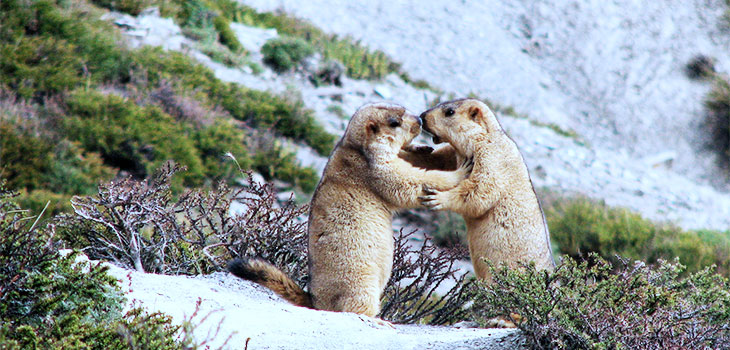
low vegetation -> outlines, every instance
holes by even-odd
[[[264,57],[264,62],[269,65],[277,71],[282,72],[291,70],[300,64],[302,60],[314,53],[313,47],[303,39],[288,37],[282,37],[269,40],[262,48],[262,53]]]
[[[146,349],[189,349],[192,342],[191,337],[184,336],[177,338],[180,327],[172,324],[169,316],[136,308],[123,312],[124,298],[115,278],[107,274],[107,268],[100,264],[76,263],[77,253],[59,254],[60,243],[54,237],[54,226],[39,223],[39,218],[30,216],[12,201],[16,193],[6,189],[0,183],[0,343],[4,349],[129,349],[141,344]],[[191,329],[189,324],[184,334]]]
[[[654,267],[639,261],[631,263],[621,259],[615,266],[593,254],[587,261],[579,262],[567,257],[554,272],[537,271],[534,266],[528,265],[522,269],[492,268],[493,283],[479,283],[474,310],[475,320],[486,325],[493,317],[504,317],[512,320],[524,333],[531,349],[725,349],[730,341],[730,285],[727,279],[715,273],[711,267],[684,276],[682,266],[677,263],[658,262]]]
[[[434,214],[434,218],[430,226],[434,243],[438,246],[446,248],[463,247],[467,247],[467,240],[466,233],[467,231],[465,222],[461,215],[451,212],[439,212]]]
[[[652,222],[625,208],[611,207],[600,202],[581,197],[574,198],[557,198],[544,204],[545,212],[550,232],[554,253],[580,260],[593,253],[613,263],[617,263],[620,257],[654,263],[660,260],[671,260],[678,257],[688,272],[695,272],[715,264],[717,272],[730,277],[730,232],[707,230],[698,230],[688,231],[672,225]],[[432,228],[434,242],[441,247],[466,246],[466,228],[462,218],[456,214],[446,213],[439,213],[434,216]]]
[[[716,59],[705,55],[697,55],[688,62],[685,67],[685,72],[689,78],[696,80],[703,81],[711,83],[712,87],[710,91],[704,100],[705,111],[706,111],[703,123],[703,130],[709,134],[708,143],[709,148],[718,153],[717,162],[720,168],[725,169],[725,178],[730,179],[730,81],[726,75],[716,71],[715,67]]]
[[[275,28],[280,35],[298,38],[307,42],[318,52],[322,54],[324,60],[335,60],[344,64],[347,77],[358,79],[380,79],[391,73],[397,74],[407,82],[411,83],[416,87],[434,90],[427,82],[421,80],[415,81],[408,76],[401,68],[399,64],[393,61],[384,53],[378,50],[373,51],[349,37],[340,38],[336,35],[326,33],[309,22],[293,17],[281,12],[273,13],[261,13],[252,8],[231,0],[211,0],[210,4],[220,10],[221,14],[227,16],[230,20],[248,25],[265,28]]]
[[[8,187],[22,191],[21,202],[38,211],[51,199],[53,212],[67,210],[69,196],[92,194],[98,183],[119,175],[132,175],[141,180],[167,160],[172,159],[187,166],[188,172],[179,177],[175,187],[208,185],[238,174],[234,165],[223,160],[227,152],[236,157],[243,168],[260,170],[265,177],[287,181],[307,192],[312,191],[318,179],[314,169],[300,167],[292,154],[283,147],[257,148],[263,152],[257,154],[254,143],[261,143],[261,136],[252,136],[255,130],[265,130],[270,144],[281,136],[307,144],[323,155],[328,155],[336,139],[316,122],[312,111],[305,108],[301,100],[249,89],[217,79],[213,72],[180,53],[167,52],[157,48],[128,49],[119,44],[119,35],[110,23],[99,20],[102,11],[85,1],[77,0],[69,2],[8,0],[0,4],[0,133],[0,175],[8,180]],[[231,52],[241,50],[224,17],[210,16],[209,20],[191,21],[187,27],[218,28],[216,39]],[[133,13],[147,5],[132,1],[108,2],[99,1],[100,5]],[[198,13],[198,18],[209,18],[192,8],[167,6],[168,11]]]
[[[467,256],[464,249],[438,249],[427,241],[419,248],[412,248],[409,242],[412,232],[396,234],[393,273],[384,293],[381,317],[399,323],[447,324],[469,319],[488,325],[494,317],[511,318],[525,333],[531,346],[537,349],[567,348],[576,349],[614,348],[649,349],[654,348],[714,348],[728,341],[730,333],[726,326],[730,318],[730,288],[727,279],[708,267],[689,274],[678,263],[668,264],[659,259],[653,268],[640,261],[630,264],[624,259],[613,256],[613,264],[594,253],[579,256],[579,261],[567,256],[554,272],[539,272],[530,264],[518,269],[492,268],[493,283],[480,283],[455,274],[454,262]],[[272,262],[305,287],[307,259],[305,208],[277,200],[271,185],[256,182],[249,175],[246,187],[232,190],[222,182],[212,190],[190,190],[174,199],[170,189],[175,174],[184,170],[173,164],[165,164],[150,181],[128,180],[101,185],[98,195],[74,198],[74,213],[58,216],[47,226],[62,243],[85,251],[91,258],[109,260],[136,270],[172,274],[197,274],[223,270],[227,261],[236,257],[261,257]],[[48,244],[51,236],[33,235],[36,225],[20,216],[10,227],[25,227],[18,234],[5,234],[14,241],[20,237],[45,237],[35,243],[22,241],[24,247],[42,246],[53,252],[59,243]],[[27,261],[16,261],[23,266],[44,265],[43,254],[25,254]],[[437,295],[436,289],[450,279],[456,284],[446,295]],[[231,216],[232,200],[243,205]],[[4,213],[20,213],[13,207],[4,207]],[[635,221],[621,216],[614,221]],[[6,269],[15,268],[11,261]],[[96,281],[95,287],[106,285]]]
[[[73,198],[74,214],[59,216],[55,221],[58,236],[67,244],[84,251],[90,258],[112,261],[119,265],[140,271],[170,274],[203,274],[224,270],[228,261],[240,257],[258,257],[272,262],[305,288],[307,283],[307,258],[306,221],[301,218],[308,208],[291,202],[279,203],[271,185],[255,182],[250,175],[246,187],[233,190],[221,182],[212,190],[190,190],[173,199],[170,188],[175,175],[184,169],[172,164],[166,164],[150,181],[139,181],[132,178],[102,185],[97,195]],[[440,250],[428,242],[420,249],[411,248],[408,243],[410,234],[401,234],[396,237],[396,248],[393,273],[384,293],[381,317],[395,322],[445,324],[456,322],[465,317],[464,305],[471,300],[471,283],[465,283],[466,276],[456,275],[455,261],[466,256],[464,251]],[[436,295],[436,288],[450,279],[457,284],[446,295]],[[243,209],[231,214],[232,201],[240,203]]]
[[[705,106],[707,111],[706,124],[710,132],[710,137],[712,144],[712,148],[718,152],[718,158],[720,165],[726,169],[729,176],[730,174],[730,81],[724,76],[717,75],[714,79],[712,89],[705,100]]]
[[[681,263],[687,266],[687,271],[696,272],[714,264],[722,275],[730,275],[730,232],[721,232],[708,230],[696,231],[686,231],[671,225],[654,223],[627,209],[610,207],[602,203],[589,200],[585,198],[576,198],[549,204],[546,213],[554,248],[559,253],[576,259],[587,257],[589,253],[595,253],[614,264],[618,262],[616,256],[653,263],[661,260],[672,260],[677,256]]]
[[[697,55],[689,61],[685,67],[685,72],[689,78],[693,79],[702,80],[709,79],[715,76],[716,73],[715,68],[715,59],[711,57],[703,55]]]

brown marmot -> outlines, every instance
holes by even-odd
[[[379,312],[381,294],[390,276],[394,250],[392,216],[395,211],[420,206],[423,185],[442,190],[453,188],[468,175],[471,166],[464,164],[454,171],[427,170],[415,167],[398,156],[400,150],[411,150],[410,143],[421,131],[421,120],[398,105],[379,103],[362,106],[352,117],[343,136],[333,151],[311,201],[308,230],[309,240],[309,294],[273,265],[260,260],[234,261],[228,269],[235,275],[262,284],[294,304],[323,310],[351,312],[373,317]]]
[[[553,269],[554,264],[548,230],[542,209],[535,192],[527,168],[521,154],[512,139],[506,135],[493,112],[481,101],[474,99],[461,99],[442,103],[421,114],[424,130],[432,134],[436,143],[449,142],[458,155],[473,159],[473,169],[470,175],[456,187],[447,191],[425,187],[422,203],[433,210],[448,210],[461,214],[466,221],[468,243],[471,257],[477,276],[482,279],[489,279],[489,270],[483,258],[494,264],[505,263],[514,268],[518,262],[534,261],[538,269]]]

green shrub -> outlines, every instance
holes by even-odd
[[[154,1],[150,0],[91,0],[95,5],[102,7],[112,10],[127,13],[133,16],[137,16],[143,10],[153,5]]]
[[[63,118],[64,131],[69,139],[80,142],[86,150],[99,153],[106,163],[126,171],[139,178],[144,178],[163,162],[169,159],[173,159],[187,166],[191,170],[183,177],[185,183],[189,185],[199,184],[204,175],[201,162],[192,140],[188,136],[188,130],[158,108],[153,106],[143,107],[137,106],[134,102],[115,95],[104,95],[98,92],[75,91],[66,99],[68,115]]]
[[[228,67],[241,67],[247,63],[245,57],[230,51],[230,50],[217,41],[200,41],[194,46],[204,54],[210,57],[213,61],[221,63]]]
[[[243,132],[230,123],[222,121],[219,121],[208,127],[203,128],[197,131],[192,135],[195,146],[199,151],[207,177],[216,180],[224,179],[229,181],[239,174],[238,165],[245,169],[251,168],[251,161],[247,150],[244,145]],[[237,160],[238,166],[229,161],[225,161],[227,153],[231,155]]]
[[[314,53],[314,49],[305,40],[293,37],[284,37],[268,40],[261,50],[264,57],[264,62],[279,72],[288,71],[298,66],[306,57],[310,56]]]
[[[0,48],[0,82],[6,84],[24,98],[41,97],[49,95],[73,88],[81,82],[82,60],[74,54],[74,47],[65,41],[56,39],[52,37],[31,37],[13,44],[4,42]]]
[[[721,247],[730,244],[730,233],[706,231],[699,232],[685,231],[670,225],[656,224],[624,208],[611,208],[602,203],[594,202],[584,198],[576,198],[551,205],[546,211],[551,238],[559,252],[574,258],[584,257],[587,253],[595,252],[605,259],[616,263],[616,255],[636,260],[642,260],[652,263],[662,259],[669,260],[679,256],[680,261],[688,266],[688,272],[696,271],[715,263],[721,272],[726,273],[730,264],[727,254],[722,254],[715,248],[719,243]]]
[[[44,218],[49,218],[61,213],[68,213],[72,211],[71,200],[72,194],[59,193],[55,191],[46,189],[37,189],[32,191],[20,190],[16,202],[23,208],[30,210],[34,215],[39,215],[42,211]],[[43,212],[44,208],[47,209]]]
[[[7,179],[9,187],[15,189],[26,189],[31,192],[38,189],[51,189],[58,194],[87,194],[95,191],[97,183],[113,177],[114,171],[105,165],[98,154],[83,151],[80,145],[65,140],[52,144],[49,135],[33,135],[23,127],[0,121],[0,166],[3,170],[1,175]],[[28,204],[34,209],[38,206]]]
[[[697,55],[690,60],[685,67],[685,72],[689,78],[698,80],[702,80],[711,78],[716,75],[715,66],[715,59],[711,57],[703,55]]]
[[[158,85],[162,80],[176,81],[180,90],[196,91],[212,105],[218,105],[235,118],[245,122],[256,129],[273,129],[283,136],[306,142],[322,155],[328,155],[334,145],[335,137],[327,132],[316,120],[311,110],[305,108],[300,100],[293,102],[285,98],[267,92],[248,89],[231,83],[225,83],[216,78],[211,70],[193,62],[187,57],[179,53],[165,52],[159,48],[142,48],[135,57],[137,64],[145,69],[149,84]]]
[[[231,23],[226,17],[218,15],[214,18],[213,23],[218,35],[220,43],[228,47],[232,52],[237,53],[244,53],[244,50],[236,35],[230,27]]]
[[[438,212],[433,223],[436,226],[434,232],[432,233],[434,242],[437,246],[444,247],[456,247],[458,246],[467,247],[466,229],[466,225],[461,215],[450,212]]]
[[[178,327],[172,325],[170,317],[159,314],[149,314],[140,309],[132,309],[125,315],[121,314],[124,300],[115,278],[107,274],[108,267],[98,263],[76,263],[77,252],[62,257],[58,252],[59,245],[54,241],[53,226],[40,225],[12,202],[13,193],[6,190],[0,182],[0,292],[0,343],[4,349],[127,349],[136,344],[148,349],[182,349],[187,347],[175,338]]]
[[[3,2],[0,14],[1,31],[0,42],[3,46],[2,63],[3,76],[12,88],[19,89],[20,95],[26,97],[43,95],[72,88],[80,84],[128,80],[131,62],[127,51],[117,45],[116,41],[119,37],[108,22],[99,19],[100,13],[81,2],[77,8],[66,10],[52,1],[45,0],[35,1],[29,6],[22,0],[9,0]]]
[[[523,332],[530,348],[541,349],[689,349],[726,348],[730,340],[730,285],[726,279],[709,268],[681,278],[682,266],[661,261],[656,267],[647,267],[641,262],[630,264],[622,262],[616,267],[594,255],[586,262],[579,263],[567,257],[554,272],[537,271],[533,264],[520,269],[492,268],[492,283],[481,282],[473,309],[476,320],[481,324],[488,324],[493,317],[503,317],[513,320]]]
[[[210,70],[179,53],[168,53],[158,48],[126,49],[117,44],[119,35],[109,22],[100,20],[102,11],[84,2],[70,4],[66,2],[10,0],[0,3],[0,86],[23,98],[33,98],[40,106],[38,129],[33,129],[38,135],[25,135],[16,128],[3,128],[3,134],[14,133],[13,139],[30,141],[10,144],[9,137],[0,141],[8,143],[0,152],[13,153],[0,158],[2,163],[27,151],[44,153],[29,163],[16,163],[2,174],[10,178],[12,188],[27,188],[26,203],[38,206],[37,200],[49,194],[41,192],[31,195],[36,189],[45,189],[62,194],[88,194],[99,180],[108,179],[117,169],[143,177],[166,159],[174,159],[187,165],[190,169],[183,177],[186,185],[197,185],[208,179],[231,174],[231,166],[215,167],[214,163],[223,152],[230,151],[247,165],[241,146],[229,143],[213,150],[204,138],[223,136],[223,127],[214,133],[198,120],[177,121],[153,106],[135,106],[148,103],[152,91],[166,81],[173,82],[171,89],[175,94],[193,97],[203,109],[214,110],[220,108],[232,116],[254,127],[273,128],[285,136],[309,143],[325,156],[331,149],[335,140],[315,120],[311,111],[305,109],[301,103],[270,95],[266,99],[277,106],[250,107],[261,102],[255,98],[268,94],[250,93],[247,89],[219,81]],[[190,11],[190,25],[211,28],[215,38],[214,19],[217,14],[193,2],[178,3],[156,2],[178,12]],[[118,94],[136,96],[138,101],[106,96],[96,91],[100,87]],[[78,149],[68,150],[69,141],[78,142]],[[244,137],[231,134],[237,129],[231,129],[227,139]],[[196,149],[196,144],[206,144],[207,149]],[[121,6],[123,2],[106,2],[114,6]],[[228,54],[228,49],[217,43]]]
[[[206,3],[197,0],[181,2],[180,10],[176,15],[183,28],[183,33],[187,36],[197,41],[196,46],[199,50],[213,59],[214,61],[222,63],[230,67],[240,66],[246,63],[245,57],[247,54],[240,43],[237,37],[230,27],[230,21],[225,17],[218,14],[212,9],[209,8]]]
[[[52,190],[57,193],[83,195],[94,193],[97,189],[99,183],[110,179],[116,174],[116,170],[104,164],[103,160],[98,153],[85,151],[79,143],[71,142],[64,139],[54,146],[53,160],[52,160],[47,178],[47,188]]]
[[[714,148],[718,152],[720,165],[730,169],[730,83],[726,78],[720,77],[716,77],[711,91],[705,100],[705,105],[707,109],[706,123],[708,126],[711,134],[711,138]]]
[[[260,173],[265,178],[270,180],[276,178],[293,184],[300,187],[305,192],[310,193],[314,190],[319,180],[316,170],[298,166],[295,154],[287,151],[275,140],[269,139],[267,145],[259,148],[253,157],[252,169]]]
[[[47,186],[44,174],[48,173],[51,167],[51,157],[53,146],[47,141],[30,134],[30,132],[21,130],[17,127],[7,122],[0,120],[0,176],[7,179],[9,188],[19,189],[24,188],[30,190]]]
[[[233,21],[252,26],[267,28],[275,28],[280,34],[305,40],[317,51],[321,53],[324,59],[332,59],[342,62],[346,68],[346,73],[349,77],[357,79],[379,79],[390,73],[399,73],[406,81],[410,81],[407,75],[400,71],[400,65],[394,62],[381,51],[372,51],[349,37],[339,38],[335,35],[327,34],[310,23],[281,13],[260,13],[250,7],[243,5],[231,0],[214,0],[210,2],[220,10],[221,14]]]

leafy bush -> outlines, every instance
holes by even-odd
[[[274,38],[266,42],[261,51],[264,57],[264,62],[279,72],[288,71],[298,66],[306,57],[310,56],[314,53],[314,49],[305,40],[291,37]]]
[[[603,258],[616,263],[616,255],[653,263],[661,259],[669,260],[679,256],[681,262],[688,265],[688,271],[696,271],[715,263],[723,274],[730,270],[730,260],[716,248],[718,242],[723,242],[722,246],[730,245],[730,233],[716,233],[710,234],[708,230],[703,234],[691,231],[685,231],[670,225],[656,224],[625,208],[611,208],[602,203],[594,202],[584,198],[576,198],[551,205],[546,212],[552,240],[559,252],[574,258],[585,257],[587,253],[595,252]]]
[[[328,155],[335,143],[335,137],[327,132],[315,119],[312,111],[305,108],[301,100],[292,100],[261,91],[247,89],[231,83],[225,83],[216,78],[213,72],[201,65],[192,63],[189,58],[179,53],[165,52],[159,48],[142,48],[135,58],[138,65],[144,68],[149,84],[157,85],[163,80],[177,82],[178,88],[190,91],[196,90],[204,94],[208,104],[221,106],[225,111],[235,118],[246,123],[255,128],[264,130],[272,129],[281,135],[305,142],[322,155]]]
[[[37,189],[64,194],[89,194],[98,181],[109,179],[118,169],[141,177],[148,174],[164,160],[173,159],[186,164],[190,170],[183,176],[185,184],[198,185],[235,172],[231,166],[216,167],[214,163],[226,152],[231,152],[245,167],[252,164],[240,141],[246,136],[242,128],[225,129],[218,124],[219,120],[234,117],[254,127],[273,128],[283,136],[310,143],[320,152],[327,155],[335,141],[315,120],[311,111],[305,109],[301,103],[272,95],[266,97],[274,106],[256,106],[254,111],[244,105],[261,103],[256,98],[269,93],[257,94],[215,78],[213,72],[183,55],[150,48],[131,50],[118,45],[119,34],[108,21],[99,20],[102,12],[85,2],[73,2],[8,0],[0,3],[0,88],[20,97],[13,104],[22,104],[24,99],[30,99],[37,105],[39,122],[31,128],[6,127],[3,119],[3,134],[14,134],[2,140],[29,141],[5,146],[0,151],[15,154],[3,156],[3,162],[27,151],[43,153],[32,162],[16,162],[3,173],[17,189],[28,188],[28,195]],[[198,18],[215,33],[214,14],[207,16],[204,8]],[[155,1],[155,4],[180,12],[187,7],[182,4]],[[303,174],[308,173],[289,159],[280,163]],[[135,1],[101,2],[118,9]],[[177,113],[178,122],[159,109],[146,105],[150,103],[162,106],[162,110]],[[227,141],[215,147],[209,138],[223,136]],[[143,97],[137,100],[107,94]],[[205,114],[219,116],[207,119],[198,117]],[[168,93],[167,98],[155,99],[154,92],[159,96]],[[278,173],[292,173],[290,168]],[[241,124],[220,121],[227,125]],[[70,119],[65,117],[73,109]],[[76,146],[67,146],[74,140]],[[50,150],[42,149],[50,144]]]
[[[95,4],[101,7],[116,11],[127,13],[135,17],[145,9],[152,6],[154,2],[151,0],[90,0]]]
[[[213,9],[209,8],[205,2],[197,0],[193,1],[180,1],[179,11],[177,12],[176,16],[181,25],[185,35],[197,41],[196,47],[215,61],[220,62],[228,66],[240,66],[246,63],[245,57],[247,54],[240,43],[237,37],[230,27],[230,21],[225,17],[219,14]]]
[[[719,156],[718,159],[721,165],[730,169],[730,82],[726,79],[718,76],[714,81],[713,87],[711,91],[705,99],[705,106],[708,112],[706,119],[706,123],[710,131],[713,148],[717,150]]]
[[[685,72],[689,78],[694,79],[708,79],[713,77],[716,73],[714,65],[715,65],[715,61],[713,58],[703,55],[698,55],[693,58],[689,61],[685,67]]]
[[[299,186],[303,190],[308,193],[314,191],[319,179],[316,171],[311,168],[303,168],[296,165],[296,157],[294,153],[286,151],[279,141],[270,133],[262,132],[251,134],[248,145],[254,153],[252,168],[261,174],[267,179],[277,178]]]
[[[65,139],[55,143],[49,171],[47,178],[47,185],[46,189],[51,189],[55,192],[65,194],[90,194],[95,192],[99,183],[111,179],[116,172],[115,170],[104,164],[103,160],[99,154],[93,152],[85,151],[79,143],[69,141]]]
[[[44,189],[39,189],[31,191],[21,190],[15,200],[20,207],[25,208],[32,213],[37,215],[43,212],[45,217],[51,217],[61,213],[68,212],[72,210],[71,202],[70,202],[72,195],[69,194],[57,193],[53,191]]]
[[[584,198],[580,198],[559,203],[548,211],[547,217],[552,239],[557,245],[560,251],[575,258],[590,252],[597,252],[607,259],[611,259],[616,254],[634,259],[638,259],[649,256],[653,249],[652,243],[658,229],[653,223],[643,219],[637,214],[623,208],[610,208],[602,203],[596,203]]]
[[[187,137],[189,130],[156,107],[139,107],[134,102],[115,95],[106,95],[96,92],[75,91],[66,100],[67,114],[62,120],[63,131],[69,139],[80,142],[86,150],[99,153],[106,163],[126,171],[139,178],[144,178],[165,160],[173,159],[187,166],[190,170],[184,177],[185,183],[189,185],[199,184],[204,176],[201,162],[193,142]]]
[[[210,57],[213,61],[221,63],[228,67],[241,67],[248,63],[244,56],[232,52],[219,42],[207,40],[203,40],[196,43],[195,47],[204,54]]]
[[[15,194],[7,190],[0,183],[0,343],[4,349],[62,348],[67,349],[126,349],[130,348],[159,349],[187,349],[187,343],[176,340],[177,326],[172,326],[170,317],[160,314],[148,314],[137,307],[122,315],[123,298],[116,279],[106,273],[108,268],[100,264],[76,263],[77,252],[62,256],[58,252],[59,244],[54,240],[53,226],[44,227],[10,201]]]
[[[31,37],[16,43],[8,43],[0,44],[0,82],[8,85],[24,98],[41,97],[67,90],[81,83],[82,60],[73,53],[73,45],[61,40],[51,37]]]
[[[448,248],[461,247],[467,247],[468,243],[467,244],[466,231],[467,233],[466,225],[461,215],[450,212],[438,212],[433,219],[432,224],[433,229],[432,234],[434,242],[437,246]]]
[[[3,48],[0,67],[7,85],[18,92],[24,97],[38,97],[65,90],[84,84],[128,80],[131,61],[128,52],[116,44],[119,35],[112,28],[110,23],[99,19],[100,13],[81,2],[76,8],[66,9],[52,1],[46,0],[33,1],[29,6],[22,0],[3,1],[0,13],[0,44]],[[24,49],[16,50],[16,46]]]
[[[245,141],[243,131],[238,128],[230,122],[225,120],[220,120],[209,126],[196,131],[192,134],[192,139],[200,155],[203,167],[207,177],[213,180],[231,180],[240,175],[238,166],[247,169],[251,168],[251,160],[248,151],[244,145]],[[238,165],[225,161],[227,155],[231,155],[238,160]],[[297,167],[297,164],[291,164],[292,167]]]
[[[716,274],[709,268],[681,278],[682,266],[661,261],[656,267],[648,267],[639,261],[631,265],[622,260],[617,268],[594,254],[590,263],[586,261],[580,263],[568,258],[553,272],[539,271],[532,265],[513,270],[506,267],[492,268],[492,283],[480,283],[473,309],[478,322],[485,323],[494,316],[510,317],[524,333],[532,349],[690,349],[725,348],[730,341],[730,286],[727,279]]]
[[[230,27],[231,23],[226,17],[218,15],[213,19],[213,24],[218,34],[220,43],[228,47],[232,52],[237,53],[244,53],[244,50],[236,35]]]
[[[9,123],[0,120],[0,175],[7,179],[9,188],[23,188],[31,190],[43,187],[45,180],[43,174],[49,172],[51,165],[51,152],[53,147],[48,141],[38,138],[26,131],[20,130]]]

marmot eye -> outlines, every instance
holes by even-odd
[[[388,125],[393,128],[397,127],[401,125],[401,122],[397,119],[392,117],[388,119]]]
[[[445,116],[449,117],[454,115],[455,113],[454,109],[452,108],[447,108],[444,112]]]

